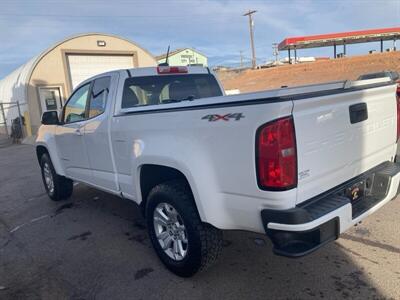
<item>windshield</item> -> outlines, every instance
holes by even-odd
[[[137,106],[161,104],[166,103],[177,102],[185,100],[190,100],[218,96],[222,96],[222,92],[214,76],[210,74],[186,74],[184,75],[168,75],[154,76],[134,77],[126,79],[124,86],[124,89],[122,101],[122,108],[128,108]]]

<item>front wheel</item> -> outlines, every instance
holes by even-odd
[[[48,154],[43,154],[41,158],[40,162],[42,177],[43,182],[47,193],[50,198],[54,201],[58,201],[66,199],[70,197],[73,191],[73,181],[57,174],[55,170],[51,160]]]
[[[147,202],[146,213],[147,226],[152,244],[157,254],[166,267],[178,276],[189,277],[200,271],[205,270],[215,262],[221,251],[222,247],[222,235],[221,231],[214,227],[201,221],[197,211],[191,191],[186,182],[181,180],[175,180],[169,182],[163,183],[153,188],[149,194]]]

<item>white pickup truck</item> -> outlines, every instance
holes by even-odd
[[[36,143],[36,150],[46,191],[52,200],[61,200],[71,196],[74,181],[81,182],[133,201],[140,205],[146,219],[150,239],[158,256],[168,269],[180,276],[190,276],[212,264],[220,253],[222,244],[222,230],[243,230],[266,234],[272,241],[275,254],[291,257],[306,255],[332,240],[397,196],[400,177],[400,166],[395,163],[396,143],[400,133],[399,104],[396,100],[396,85],[388,78],[357,81],[345,81],[226,96],[216,78],[208,68],[159,66],[152,68],[121,70],[99,75],[84,82],[76,89],[65,105],[59,117],[57,112],[44,112]]]

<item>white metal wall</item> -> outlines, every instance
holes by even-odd
[[[0,81],[0,103],[20,102],[21,114],[28,110],[27,99],[28,77],[38,57],[36,56],[1,80]],[[11,120],[18,117],[18,111],[14,108],[10,108],[10,105],[4,105],[4,111],[8,126],[12,125],[11,124]],[[2,116],[0,116],[0,122],[4,122]]]

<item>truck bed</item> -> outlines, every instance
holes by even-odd
[[[264,232],[260,219],[246,217],[263,207],[278,209],[288,209],[356,176],[385,161],[393,160],[395,148],[396,120],[395,85],[386,78],[363,81],[343,81],[227,96],[199,99],[181,102],[116,110],[112,123],[112,137],[120,185],[126,192],[127,197],[134,198],[137,191],[130,183],[130,176],[133,170],[142,164],[168,161],[169,166],[182,171],[194,188],[195,198],[207,199],[198,203],[199,215],[219,228],[232,229],[238,228]],[[270,121],[293,114],[296,135],[298,166],[298,188],[277,192],[258,189],[255,167],[255,133],[260,126]],[[368,106],[368,121],[357,124],[350,124],[349,106],[364,101]],[[138,154],[132,167],[129,149],[136,149]],[[357,143],[347,135],[357,132],[362,133],[357,136]],[[381,127],[372,133],[369,127],[383,123]],[[229,117],[236,114],[242,116],[237,119]]]

